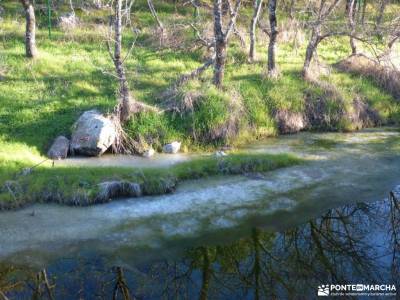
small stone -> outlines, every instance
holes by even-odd
[[[155,150],[152,148],[151,148],[147,150],[142,154],[143,157],[148,158],[152,157],[155,153]]]
[[[227,156],[227,154],[223,151],[216,151],[214,155],[216,156],[214,157],[219,157],[217,158]]]
[[[53,143],[49,150],[47,154],[49,158],[54,159],[64,159],[67,157],[70,144],[70,142],[66,137],[62,136],[58,136]]]
[[[181,146],[181,142],[174,141],[174,142],[164,145],[163,150],[164,153],[175,154],[179,152]]]

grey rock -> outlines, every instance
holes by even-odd
[[[109,149],[114,142],[117,134],[115,126],[113,122],[95,110],[91,110],[83,113],[73,127],[70,148],[72,154],[77,154],[91,156],[100,156],[108,149]]]
[[[58,136],[53,143],[49,150],[47,154],[49,158],[54,159],[64,159],[67,157],[70,144],[70,142],[66,137],[62,136]]]
[[[163,146],[163,152],[165,153],[174,154],[178,152],[179,152],[181,146],[181,142],[174,141],[174,142],[167,144]]]

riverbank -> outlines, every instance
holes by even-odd
[[[173,192],[181,181],[220,175],[235,175],[269,171],[301,163],[304,161],[292,155],[284,154],[231,154],[226,157],[219,157],[209,156],[194,159],[190,161],[179,163],[168,168],[156,168],[116,167],[105,167],[39,166],[33,169],[24,169],[5,181],[0,191],[0,210],[14,209],[28,204],[39,203],[55,203],[78,206],[85,206],[93,204],[104,203],[122,197],[135,197],[165,194]]]
[[[132,8],[139,32],[133,37],[133,31],[127,28],[124,33],[124,52],[128,50],[132,40],[136,40],[135,49],[125,61],[129,86],[135,98],[147,104],[163,108],[167,105],[179,111],[161,114],[147,113],[137,114],[124,128],[131,138],[147,144],[160,152],[162,145],[175,140],[181,141],[183,150],[192,152],[215,149],[225,145],[241,145],[285,132],[295,132],[299,130],[349,131],[369,125],[398,124],[400,119],[400,105],[398,100],[384,88],[374,81],[373,76],[359,74],[335,67],[336,63],[348,57],[349,53],[347,37],[334,37],[328,42],[322,42],[318,49],[318,58],[324,71],[317,82],[304,80],[300,73],[304,59],[307,33],[304,28],[299,28],[296,34],[288,29],[282,33],[282,39],[278,43],[277,62],[282,76],[276,79],[266,78],[262,75],[266,66],[266,41],[260,29],[256,47],[258,54],[255,63],[247,62],[247,50],[234,35],[230,43],[223,90],[217,90],[211,84],[212,70],[206,71],[200,79],[191,81],[184,85],[171,100],[161,96],[182,75],[199,67],[207,56],[206,49],[195,46],[197,38],[190,29],[185,30],[177,29],[176,22],[188,25],[193,21],[193,9],[189,6],[179,6],[177,11],[172,3],[156,3],[158,11],[169,34],[179,36],[179,43],[168,42],[162,46],[153,37],[155,25],[149,13],[146,1],[136,1]],[[40,12],[37,16],[37,39],[39,54],[35,60],[27,60],[24,56],[24,21],[22,6],[15,1],[5,1],[2,6],[0,35],[1,39],[0,78],[0,182],[4,182],[21,169],[41,162],[54,139],[59,135],[70,135],[72,125],[85,110],[96,109],[104,113],[111,112],[116,104],[115,94],[117,83],[113,75],[114,67],[109,57],[104,40],[104,32],[107,28],[109,9],[76,8],[76,14],[80,21],[79,26],[67,30],[56,26],[57,18],[70,11],[69,6],[60,4],[54,12],[52,38],[47,38],[47,16]],[[250,7],[244,7],[237,25],[239,30],[246,31],[253,11]],[[396,15],[398,4],[390,4],[387,8],[388,15]],[[368,117],[365,121],[357,118],[360,114]],[[210,11],[201,9],[202,15],[207,16]],[[360,51],[369,51],[359,44]],[[169,16],[171,11],[175,11],[174,17]],[[205,23],[204,30],[212,23]],[[282,22],[286,22],[286,16],[282,16]],[[393,51],[399,50],[395,44]]]
[[[275,230],[281,230],[318,216],[330,208],[335,209],[343,205],[354,205],[362,211],[370,207],[372,202],[389,197],[389,192],[399,185],[400,171],[400,132],[390,129],[382,130],[374,129],[355,133],[341,134],[336,133],[322,134],[304,133],[252,144],[247,151],[254,154],[268,154],[286,151],[309,160],[307,163],[273,170],[263,173],[211,177],[195,180],[182,180],[174,193],[136,198],[132,197],[118,201],[78,208],[65,205],[39,203],[19,210],[1,212],[0,223],[0,256],[9,261],[41,265],[60,255],[64,257],[78,257],[77,252],[107,254],[119,259],[140,249],[147,255],[150,250],[168,249],[183,240],[192,246],[194,238],[199,241],[210,233],[217,232],[216,242],[226,238],[240,236],[240,232],[264,225]],[[94,174],[96,178],[100,175],[110,177],[105,168],[103,173]],[[376,213],[382,217],[382,210]],[[364,202],[365,206],[357,203]],[[352,216],[351,208],[348,212]]]
[[[266,41],[260,29],[256,47],[259,55],[252,64],[247,61],[247,49],[234,35],[230,41],[223,89],[218,90],[211,83],[212,72],[208,70],[200,78],[188,82],[167,98],[165,93],[181,75],[196,69],[209,56],[205,48],[198,45],[197,36],[193,35],[189,25],[193,20],[193,8],[189,5],[176,7],[171,3],[155,3],[170,37],[163,46],[153,39],[155,26],[145,1],[135,1],[132,9],[138,31],[125,28],[123,44],[124,52],[136,41],[134,50],[125,60],[128,83],[134,97],[144,103],[164,109],[171,108],[163,113],[138,113],[125,126],[126,133],[133,139],[160,152],[163,145],[175,140],[182,142],[182,152],[211,151],[226,146],[242,145],[287,133],[316,130],[346,132],[369,126],[400,123],[400,104],[395,95],[383,87],[371,76],[373,70],[363,74],[351,68],[340,68],[335,65],[349,56],[347,37],[333,37],[327,42],[321,42],[318,51],[321,73],[316,81],[304,80],[301,74],[307,43],[307,29],[299,27],[295,33],[287,25],[278,42],[277,63],[281,74],[276,80],[263,76],[266,66]],[[72,125],[85,110],[96,109],[105,114],[112,111],[116,103],[117,82],[113,76],[114,66],[108,55],[104,39],[110,12],[108,8],[76,8],[79,26],[67,29],[56,26],[56,19],[70,10],[69,6],[60,4],[54,12],[52,38],[47,35],[47,16],[38,10],[37,19],[37,40],[39,55],[35,60],[29,60],[24,57],[24,22],[22,6],[14,1],[5,1],[1,6],[0,50],[3,55],[0,59],[0,207],[11,208],[29,203],[47,201],[84,204],[95,202],[98,196],[97,185],[104,181],[122,181],[126,183],[115,187],[119,194],[130,195],[138,192],[127,183],[143,182],[123,168],[52,167],[52,161],[46,161],[45,153],[58,135],[70,135]],[[251,7],[244,6],[237,24],[238,30],[247,30],[252,13]],[[166,185],[159,183],[140,188],[142,195],[147,190],[156,191]],[[264,157],[262,171],[268,171],[276,157]],[[394,16],[398,9],[398,4],[390,4],[387,9],[388,17]],[[212,175],[222,173],[216,170],[217,163],[211,160],[202,168],[208,172],[208,164],[214,164]],[[32,173],[20,176],[15,174],[29,173],[29,169],[39,164]],[[176,21],[186,26],[185,30],[176,28]],[[179,176],[173,175],[171,182],[180,181]],[[359,50],[368,53],[368,49],[360,44]],[[202,15],[210,14],[209,10],[201,8]],[[212,21],[203,23],[205,32]],[[253,164],[261,158],[249,157]],[[279,167],[285,159],[277,158]],[[188,170],[194,162],[186,164]],[[175,11],[174,17],[169,16],[171,11]],[[288,20],[282,16],[283,25]],[[399,51],[396,44],[392,51]]]
[[[395,128],[375,128],[352,133],[303,133],[255,142],[235,152],[231,152],[226,156],[219,157],[210,154],[196,155],[183,154],[177,155],[161,155],[148,159],[130,156],[106,156],[103,164],[101,158],[91,158],[69,159],[54,163],[46,162],[32,169],[21,167],[4,179],[0,195],[0,209],[11,209],[34,203],[55,203],[84,206],[97,203],[103,203],[121,197],[133,197],[164,194],[173,192],[184,180],[212,178],[221,175],[241,175],[262,180],[270,176],[263,173],[282,168],[283,173],[287,167],[298,165],[309,165],[309,174],[298,174],[299,180],[311,180],[311,184],[316,184],[330,168],[330,173],[339,174],[348,181],[339,189],[349,188],[348,194],[352,194],[355,188],[368,190],[371,185],[376,185],[385,180],[379,174],[387,172],[391,184],[387,186],[388,190],[398,183],[395,179],[400,178],[400,174],[396,167],[399,162],[400,132]],[[287,185],[291,182],[291,178],[276,178],[265,184]],[[357,177],[366,176],[368,181],[375,177],[377,182],[367,183]],[[347,176],[355,171],[354,179]]]

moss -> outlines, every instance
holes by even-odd
[[[330,139],[325,139],[322,138],[318,139],[314,139],[312,145],[316,147],[321,148],[328,149],[328,150],[333,148],[337,146],[338,144],[338,142],[334,140]]]

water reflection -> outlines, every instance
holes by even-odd
[[[185,250],[184,256],[157,259],[150,263],[132,262],[122,262],[118,267],[108,268],[107,257],[98,257],[93,253],[84,253],[76,257],[59,259],[40,271],[26,267],[4,263],[0,264],[0,299],[197,299],[266,299],[315,298],[318,285],[335,283],[394,284],[400,289],[400,201],[392,194],[387,200],[373,203],[359,203],[330,210],[318,218],[283,232],[275,232],[254,226],[247,238],[242,238],[229,245],[209,245]]]

